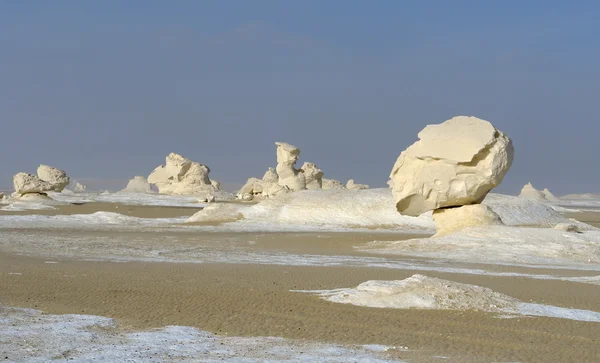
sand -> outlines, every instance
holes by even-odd
[[[331,303],[310,295],[289,291],[325,289],[356,285],[370,279],[402,279],[412,275],[413,271],[397,271],[385,269],[334,267],[293,267],[217,264],[118,263],[63,260],[47,262],[43,259],[2,254],[0,258],[0,304],[38,309],[50,313],[77,313],[114,317],[124,329],[140,329],[170,325],[192,326],[220,334],[248,336],[273,336],[355,344],[381,344],[410,347],[411,352],[397,352],[402,359],[430,360],[435,355],[454,357],[461,362],[499,360],[537,362],[560,361],[592,362],[600,359],[600,324],[548,318],[524,318],[500,319],[491,314],[468,311],[458,312],[418,310],[378,309]],[[600,299],[600,287],[576,283],[452,274],[428,273],[432,276],[485,286],[525,301],[533,300],[567,307],[594,308]]]
[[[417,273],[458,282],[484,286],[522,301],[600,311],[600,286],[566,281],[532,279],[524,277],[502,277],[426,271],[340,266],[287,266],[248,264],[85,261],[58,256],[35,245],[21,256],[6,246],[0,254],[0,305],[31,308],[54,314],[89,314],[115,318],[123,330],[130,331],[174,325],[191,326],[227,336],[271,336],[346,344],[382,344],[399,347],[409,347],[409,351],[391,350],[396,357],[411,362],[515,362],[600,362],[600,324],[562,319],[538,317],[500,318],[496,315],[472,311],[405,310],[370,308],[328,302],[312,295],[290,290],[320,290],[355,286],[367,280],[400,280]],[[223,250],[325,255],[370,256],[352,247],[373,240],[398,240],[415,236],[398,233],[206,233],[177,231],[149,232],[96,231],[84,230],[64,231],[40,228],[36,235],[76,234],[81,240],[101,236],[110,241],[118,237],[145,242],[150,250],[173,242],[184,247],[204,246]],[[59,207],[56,211],[29,211],[24,214],[82,214],[105,210],[146,218],[173,217],[194,214],[195,208],[129,206],[113,203],[89,203],[84,205]],[[494,271],[571,276],[599,275],[597,271],[575,271],[564,269],[539,269],[511,266],[453,263],[451,267],[479,268]],[[588,214],[577,213],[571,216],[598,223],[600,213]],[[33,233],[31,229],[13,233]],[[396,255],[397,260],[411,260]]]

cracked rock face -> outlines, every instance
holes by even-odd
[[[405,215],[417,216],[423,213],[434,209],[480,203],[491,189],[499,185],[511,166],[514,152],[511,140],[487,121],[475,117],[457,116],[438,125],[429,125],[418,134],[419,140],[402,152],[396,162],[390,175],[392,190],[398,211]]]

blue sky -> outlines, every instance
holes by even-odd
[[[286,141],[302,148],[301,161],[313,161],[331,178],[385,186],[390,169],[400,152],[417,139],[415,134],[427,124],[441,122],[456,115],[472,115],[489,120],[513,139],[516,151],[515,162],[499,191],[515,194],[529,180],[538,188],[549,187],[554,193],[599,192],[598,139],[600,128],[597,106],[600,93],[600,24],[600,4],[589,1],[337,1],[52,1],[8,1],[0,3],[0,186],[10,186],[12,175],[20,171],[34,172],[38,164],[45,163],[63,168],[75,179],[127,179],[137,175],[148,175],[172,150],[210,166],[212,178],[228,183],[243,183],[250,176],[261,177],[268,166],[275,166],[275,141]]]

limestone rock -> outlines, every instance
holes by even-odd
[[[324,174],[322,170],[317,167],[314,163],[305,162],[301,168],[302,173],[304,174],[305,180],[306,189],[317,190],[322,188],[322,178]]]
[[[458,206],[481,202],[490,190],[499,185],[512,164],[514,150],[510,139],[488,122],[475,117],[457,116],[438,125],[429,125],[418,134],[419,140],[401,153],[390,174],[393,184],[392,188],[397,210],[404,215],[417,216],[427,211],[445,207]]]
[[[87,190],[87,186],[80,183],[81,182],[76,182],[74,187],[73,190],[75,192],[85,192]]]
[[[342,190],[347,188],[340,181],[332,179],[322,179],[322,188],[323,190],[334,189]]]
[[[216,197],[214,195],[208,194],[206,198],[206,202],[209,203],[214,203],[216,201]]]
[[[175,153],[172,153],[167,156],[165,165],[157,167],[148,177],[148,182],[156,185],[160,193],[167,194],[204,194],[208,192],[220,190],[220,184],[209,178],[210,169],[205,165],[195,162]]]
[[[151,184],[147,180],[144,176],[136,176],[129,181],[125,189],[121,190],[121,192],[140,193],[156,193]]]
[[[276,142],[277,148],[277,163],[276,171],[279,178],[278,182],[280,186],[284,186],[294,191],[306,189],[306,182],[304,173],[294,167],[300,153],[300,149],[295,146],[282,142]]]
[[[354,182],[354,179],[349,179],[346,185],[346,188],[349,190],[354,190],[369,189],[369,185],[363,184],[358,184]]]
[[[544,193],[540,191],[533,187],[532,183],[527,183],[529,184],[524,185],[519,195],[519,197],[521,197],[539,200],[546,200]]]
[[[42,180],[49,183],[53,186],[53,191],[60,192],[70,183],[70,179],[67,175],[65,171],[43,164],[38,167],[37,172],[38,177]]]
[[[244,201],[251,201],[255,198],[254,197],[252,194],[246,193],[247,194],[243,194],[241,198]]]
[[[50,183],[45,181],[34,175],[22,172],[16,174],[13,178],[13,184],[15,190],[18,195],[23,195],[29,193],[43,193],[55,190],[55,186]]]
[[[437,209],[433,211],[433,219],[435,223],[437,231],[435,237],[446,235],[465,228],[484,225],[502,225],[503,223],[499,215],[486,205],[482,204],[474,204],[457,207]]]

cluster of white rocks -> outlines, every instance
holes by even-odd
[[[332,179],[323,179],[324,172],[311,162],[305,162],[300,169],[296,169],[296,164],[300,154],[300,149],[293,145],[283,142],[276,142],[277,150],[277,164],[276,168],[268,168],[262,179],[254,178],[249,178],[245,185],[238,191],[237,196],[241,200],[249,201],[258,197],[263,198],[272,197],[279,194],[303,190],[340,189],[368,189],[369,185],[359,184],[355,184],[353,179],[350,179],[345,187],[340,181]]]
[[[154,184],[160,194],[190,195],[205,194],[221,191],[220,183],[209,178],[210,169],[206,165],[193,161],[175,153],[170,153],[166,158],[166,163],[154,169],[147,179],[147,183]],[[130,183],[133,183],[132,187],[140,188],[138,187],[147,188],[143,180],[134,178]]]
[[[432,210],[438,237],[469,226],[487,224],[502,224],[500,217],[487,206],[480,204],[491,189],[499,185],[512,164],[514,150],[511,140],[487,121],[475,117],[457,116],[438,125],[429,125],[418,134],[419,140],[401,153],[392,170],[389,183],[393,193],[397,209],[401,214],[415,216]]]
[[[70,179],[67,175],[65,171],[46,165],[40,165],[37,170],[37,176],[35,175],[23,172],[18,173],[13,177],[13,181],[16,197],[46,196],[46,192],[62,192],[69,183]]]

